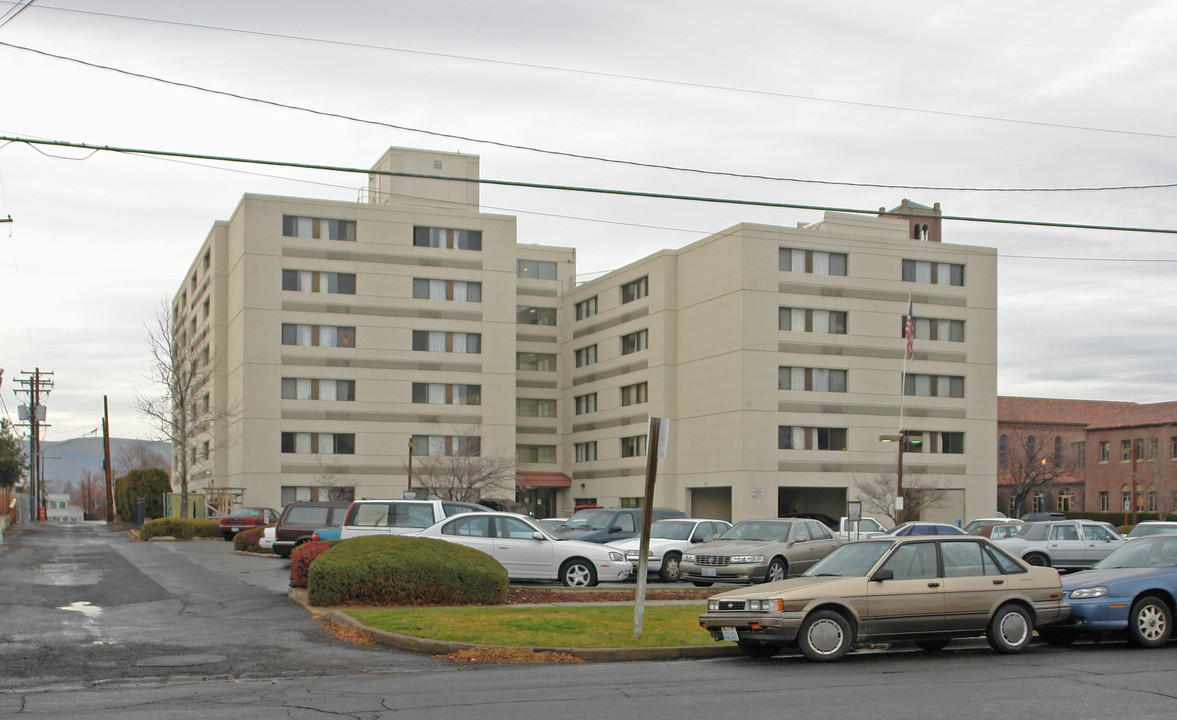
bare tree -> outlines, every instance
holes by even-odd
[[[902,516],[908,520],[918,519],[923,511],[939,505],[948,493],[948,489],[919,474],[905,474],[903,476],[903,507]],[[855,484],[861,500],[867,507],[889,518],[894,522],[898,520],[895,508],[895,501],[898,490],[897,478],[895,474],[879,474],[867,479],[856,479]]]
[[[154,468],[170,470],[171,463],[168,457],[151,446],[148,442],[141,440],[136,440],[132,442],[120,445],[113,451],[113,469],[115,477],[120,477],[133,470]]]
[[[1075,473],[1076,460],[1068,452],[1056,457],[1055,448],[1047,440],[1051,435],[1040,429],[1036,436],[1034,427],[1010,426],[1003,433],[1005,446],[999,459],[998,488],[1005,490],[1013,508],[1023,512],[1026,500],[1036,494],[1038,490],[1056,481],[1067,479]]]
[[[474,502],[490,491],[505,492],[511,489],[515,473],[516,462],[513,453],[501,451],[483,453],[477,427],[464,430],[466,436],[455,439],[459,441],[451,454],[429,454],[429,448],[418,448],[413,456],[412,479],[414,488],[423,490],[428,496],[434,496],[446,500]]]
[[[315,457],[319,467],[319,471],[314,477],[313,482],[318,491],[318,500],[322,500],[339,502],[344,501],[353,501],[355,497],[356,478],[352,476],[339,474],[337,467],[324,464],[321,454]]]
[[[229,416],[230,412],[207,399],[211,393],[210,381],[215,364],[207,343],[195,337],[187,337],[165,301],[151,324],[147,324],[147,344],[150,355],[149,379],[159,392],[154,395],[137,394],[135,407],[148,418],[160,433],[157,439],[170,442],[173,456],[173,482],[178,481],[181,495],[180,510],[182,518],[188,515],[189,472],[196,439],[209,430],[214,422]]]

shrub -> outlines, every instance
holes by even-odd
[[[291,587],[306,589],[308,585],[308,573],[310,565],[319,555],[327,550],[335,542],[309,541],[296,547],[292,552],[290,561],[291,565],[291,578],[290,583]]]
[[[114,495],[115,503],[122,520],[133,523],[136,519],[136,498],[145,497],[145,520],[163,516],[163,496],[172,490],[167,471],[155,468],[133,470],[115,480]]]
[[[147,541],[153,537],[170,537],[186,540],[196,537],[219,537],[219,523],[215,520],[198,520],[170,517],[155,519],[145,522],[139,531],[140,538]]]
[[[394,605],[444,605],[499,604],[505,602],[508,586],[508,577],[505,568],[486,553],[444,541],[427,538],[400,536],[366,536],[336,543],[310,565],[308,575],[308,600],[312,605],[325,606],[348,604]]]
[[[260,526],[239,532],[234,537],[234,550],[255,553],[272,553],[272,550],[268,549],[263,550],[260,546],[260,542],[264,534],[265,528],[275,526],[273,524],[265,526]]]

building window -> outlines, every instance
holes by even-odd
[[[210,394],[206,392],[203,394],[201,402],[201,412],[206,413],[210,412]]]
[[[1108,462],[1110,458],[1110,445],[1109,441],[1100,441],[1099,446],[1099,462]]]
[[[575,304],[576,320],[582,320],[597,314],[597,295]]]
[[[1132,445],[1133,441],[1129,439],[1121,440],[1121,462],[1127,462],[1131,461],[1132,449]]]
[[[211,259],[211,250],[204,252],[202,260],[202,272],[208,272],[210,267]]]
[[[556,358],[556,354],[550,354],[526,352],[516,352],[516,369],[547,372],[555,372],[557,368]]]
[[[648,277],[643,277],[639,279],[625,284],[621,286],[621,303],[625,304],[647,296],[648,294]]]
[[[210,313],[210,299],[205,299],[202,304],[201,313],[201,321],[207,319]]]
[[[1042,512],[1045,504],[1045,495],[1042,493],[1037,493],[1032,498],[1032,512],[1039,513],[1037,512]]]
[[[1145,451],[1145,459],[1150,460],[1156,460],[1158,457],[1158,438],[1147,438],[1144,443]]]
[[[517,277],[528,279],[551,280],[557,279],[556,263],[552,261],[527,260],[517,259]]]
[[[1063,453],[1062,448],[1062,439],[1060,436],[1056,436],[1054,440],[1053,465],[1057,468],[1062,467],[1062,457]]]
[[[481,302],[481,282],[459,281],[437,279],[413,278],[413,297],[417,299],[443,300],[465,302]]]
[[[1175,437],[1171,437],[1171,459],[1177,459],[1177,436],[1173,436]]]
[[[594,344],[575,351],[575,367],[580,368],[597,362],[597,346]]]
[[[797,390],[827,392],[846,392],[847,386],[847,371],[838,369],[809,368],[780,366],[778,370],[778,389],[785,390]]]
[[[283,323],[282,328],[282,345],[355,348],[355,327],[339,326],[327,326]]]
[[[210,451],[210,442],[205,440],[202,444],[201,453],[201,460],[206,461],[209,459]]]
[[[480,456],[480,437],[476,436],[412,435],[411,440],[411,452],[413,456],[427,456],[434,457],[461,456],[476,457]]]
[[[648,330],[641,330],[636,332],[621,336],[621,354],[623,355],[641,351],[647,349],[648,345]]]
[[[846,334],[847,316],[846,311],[840,311],[779,307],[778,330],[788,331],[835,334]]]
[[[298,432],[281,432],[281,453],[311,454],[355,454],[355,433],[320,433]]]
[[[526,463],[556,463],[556,446],[552,445],[517,445],[517,462]]]
[[[919,374],[906,374],[904,384],[904,394],[908,396],[933,397],[941,397],[964,398],[964,377],[956,376],[946,376]]]
[[[646,456],[647,435],[640,435],[638,436],[622,437],[620,441],[621,445],[621,457],[625,458]]]
[[[902,281],[909,282],[926,283],[943,285],[964,286],[964,266],[960,264],[926,261],[909,260],[905,259],[902,263]]]
[[[575,397],[575,414],[580,415],[595,412],[597,411],[597,393],[590,393],[585,395]]]
[[[1085,455],[1086,445],[1085,441],[1079,441],[1072,444],[1074,456],[1074,459],[1076,467],[1081,468],[1085,467]]]
[[[295,216],[283,215],[283,236],[288,237],[350,241],[356,241],[356,222],[352,220],[342,220]]]
[[[352,273],[345,273],[291,270],[285,269],[282,272],[282,290],[289,291],[356,295],[356,275]]]
[[[1121,511],[1128,512],[1131,508],[1131,490],[1123,488],[1127,488],[1127,485],[1123,485],[1121,491]]]
[[[999,451],[998,464],[1000,469],[1005,469],[1008,464],[1008,437],[1004,434],[999,437]]]
[[[1108,491],[1100,491],[1098,496],[1099,510],[1101,512],[1108,512],[1110,508],[1110,497]]]
[[[544,307],[517,306],[517,324],[524,325],[556,326],[556,309]]]
[[[964,321],[958,320],[925,318],[915,317],[913,321],[913,328],[914,338],[920,340],[929,340],[953,342],[964,342]],[[899,316],[899,337],[906,337],[906,316]]]
[[[517,398],[517,417],[538,417],[553,418],[557,416],[557,401],[553,399],[527,398]]]
[[[642,382],[631,385],[622,387],[620,391],[622,406],[628,406],[647,402],[648,398],[648,382]]]
[[[574,498],[573,503],[574,507],[581,506],[598,506],[597,498],[586,498]]]
[[[1058,512],[1069,512],[1074,510],[1074,496],[1070,490],[1065,490],[1060,493],[1056,499],[1056,507]]]
[[[416,351],[480,354],[481,334],[475,333],[432,331],[425,331],[413,330],[412,335],[412,349]]]
[[[904,430],[904,436],[907,443],[904,448],[904,453],[955,454],[961,454],[965,453],[964,444],[964,433],[957,431],[918,431]]]
[[[786,450],[800,450],[804,449],[846,451],[847,428],[831,428],[788,426],[778,426],[778,448]]]
[[[1157,512],[1157,493],[1155,489],[1150,489],[1147,494],[1147,510],[1150,512]]]
[[[344,401],[355,401],[355,380],[296,378],[281,378],[281,399]]]
[[[575,462],[587,462],[597,460],[597,441],[589,441],[591,442],[577,443],[574,445],[575,455]]]
[[[824,275],[846,276],[847,254],[822,251],[780,248],[779,253],[779,269],[783,271]]]
[[[481,405],[481,385],[469,384],[419,383],[413,382],[412,389],[412,403],[468,405]]]
[[[481,231],[415,226],[413,230],[413,245],[419,247],[427,247],[481,251]]]

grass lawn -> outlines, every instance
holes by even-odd
[[[698,625],[698,617],[705,609],[705,603],[686,605],[654,605],[645,607],[641,639],[633,638],[634,607],[625,605],[536,607],[500,606],[417,607],[379,609],[347,609],[346,613],[371,628],[399,634],[430,639],[483,644],[531,647],[617,648],[710,645],[714,643],[709,634]]]

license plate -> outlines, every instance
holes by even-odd
[[[235,533],[239,532],[240,528],[235,527],[231,527],[231,532]]]
[[[702,568],[702,575],[705,577],[716,577],[716,570],[713,568]]]
[[[721,628],[724,640],[737,642],[739,641],[737,630],[733,627],[728,627],[726,626]]]

